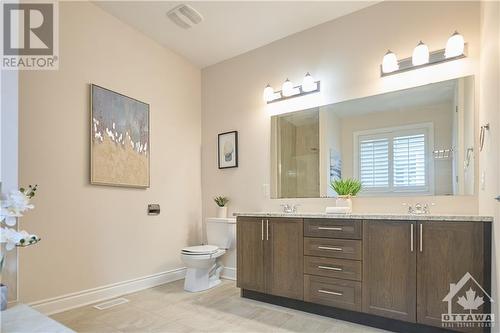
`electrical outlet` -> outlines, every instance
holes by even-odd
[[[486,176],[486,172],[484,171],[482,171],[480,179],[480,186],[481,190],[485,190]]]

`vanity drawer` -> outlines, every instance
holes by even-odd
[[[314,275],[337,278],[360,281],[362,276],[362,266],[360,261],[320,257],[304,256],[304,273]]]
[[[359,240],[337,239],[316,238],[305,237],[304,240],[304,255],[338,258],[343,259],[361,260],[362,256],[362,242]]]
[[[304,236],[312,237],[333,238],[356,239],[362,239],[362,221],[360,220],[325,219],[321,218],[317,218],[315,219],[304,219]]]
[[[304,275],[304,301],[314,303],[340,308],[357,311],[361,311],[361,282],[343,280],[332,278]]]

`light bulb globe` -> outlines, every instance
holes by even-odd
[[[382,63],[382,72],[385,73],[390,73],[395,71],[399,69],[399,65],[398,62],[397,57],[392,51],[388,50],[388,51],[384,56]]]
[[[421,41],[420,41],[413,51],[412,60],[412,64],[415,66],[423,65],[428,63],[429,61],[429,51],[428,46]]]
[[[446,45],[445,52],[445,57],[448,58],[456,57],[461,55],[465,52],[464,51],[465,44],[463,36],[457,32],[455,32],[448,40]]]

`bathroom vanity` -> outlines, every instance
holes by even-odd
[[[491,217],[471,216],[391,215],[354,215],[260,213],[237,213],[237,286],[243,291],[241,296],[318,314],[399,332],[489,332],[489,328],[443,327],[441,315],[449,313],[463,313],[464,309],[457,302],[458,296],[464,296],[469,287],[476,291],[476,296],[483,296],[484,301],[480,313],[490,313],[489,300],[491,285]]]

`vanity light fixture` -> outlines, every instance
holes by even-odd
[[[282,86],[282,90],[276,91],[268,84],[265,88],[263,94],[264,100],[267,104],[280,101],[291,98],[302,96],[308,94],[315,93],[320,91],[320,81],[315,81],[311,74],[308,72],[305,76],[301,85],[296,86],[287,78]]]
[[[446,44],[446,48],[430,52],[428,46],[421,41],[417,45],[413,51],[412,57],[398,60],[396,56],[392,51],[388,51],[384,56],[381,66],[381,75],[382,77],[407,71],[448,61],[455,60],[466,57],[466,45],[463,37],[459,32],[455,31],[448,40]]]
[[[415,48],[413,52],[412,58],[412,62],[413,66],[418,66],[426,64],[429,62],[429,51],[428,46],[421,41],[420,41]]]

